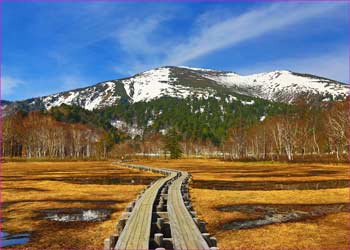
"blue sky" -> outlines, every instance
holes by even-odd
[[[342,2],[294,3],[253,3],[192,3],[90,2],[5,2],[2,8],[2,99],[17,100],[44,95],[94,84],[102,81],[124,77],[155,67],[167,65],[183,65],[233,71],[242,74],[247,74],[282,69],[314,74],[348,82],[349,61],[348,40],[349,34],[347,10],[349,3]]]

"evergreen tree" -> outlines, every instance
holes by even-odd
[[[176,159],[180,158],[182,154],[182,150],[180,145],[179,142],[179,136],[175,128],[171,128],[173,129],[170,129],[166,137],[165,150],[169,152],[170,152],[170,158],[172,159]]]

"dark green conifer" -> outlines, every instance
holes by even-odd
[[[175,128],[171,128],[173,129],[170,129],[166,136],[165,147],[165,151],[170,153],[170,158],[172,159],[176,159],[180,158],[182,154],[182,150],[180,145],[179,142],[179,137],[180,137]]]

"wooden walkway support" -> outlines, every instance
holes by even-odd
[[[190,205],[185,206],[183,198],[183,194],[188,195],[185,185],[189,178],[189,174],[186,172],[178,172],[179,177],[170,185],[168,195],[168,212],[169,220],[173,241],[173,245],[174,249],[182,250],[186,249],[191,250],[195,249],[197,250],[208,249],[210,248],[208,243],[203,236],[193,218],[191,213],[190,215],[191,207]]]
[[[218,249],[216,246],[216,239],[208,234],[205,230],[205,223],[196,219],[196,214],[192,209],[189,197],[188,188],[188,184],[190,176],[187,172],[181,171],[126,164],[121,164],[127,167],[164,174],[166,176],[157,180],[148,187],[138,198],[129,205],[116,227],[116,233],[105,240],[105,250],[143,250],[153,248],[164,249],[165,245],[169,248],[180,250],[191,250]],[[170,226],[171,238],[164,238],[164,232],[158,230],[164,230],[165,226],[164,218],[166,218],[166,225]],[[151,230],[156,226],[157,232]],[[152,219],[157,221],[152,223]],[[154,217],[155,213],[158,217]],[[155,245],[157,247],[150,247]]]

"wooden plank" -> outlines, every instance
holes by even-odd
[[[169,175],[163,178],[157,180],[152,186],[147,189],[141,197],[136,203],[134,208],[123,230],[115,247],[115,249],[121,250],[132,249],[149,249],[149,243],[151,227],[152,213],[153,205],[155,201],[157,194],[159,190],[167,181],[176,176],[175,172],[166,171],[163,173],[170,173]],[[139,169],[144,170],[150,170],[144,167],[139,167]],[[134,168],[138,168],[138,166],[133,166]]]
[[[189,176],[187,172],[164,169],[152,168],[144,166],[130,165],[125,165],[139,170],[159,172],[168,175],[164,178],[159,179],[145,191],[141,198],[137,201],[133,210],[120,236],[115,248],[122,250],[127,249],[131,250],[142,249],[148,249],[149,245],[152,215],[153,206],[158,192],[165,183],[173,178],[175,179],[169,187],[167,196],[168,214],[174,249],[183,250],[199,250],[210,249],[210,248],[207,242],[203,237],[199,229],[185,205],[183,199],[181,191],[181,187],[184,182]]]
[[[181,192],[181,186],[182,184],[188,176],[188,172],[181,172],[181,176],[172,183],[169,188],[168,197],[168,213],[170,226],[172,234],[173,240],[174,249],[184,250],[185,249],[189,250],[198,249],[196,250],[205,249],[210,249],[210,247],[202,236],[198,228],[191,215],[184,204]]]

